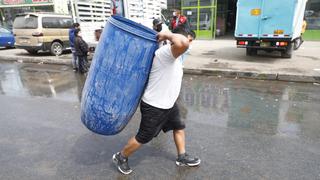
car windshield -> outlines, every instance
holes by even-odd
[[[0,33],[3,34],[7,34],[12,33],[8,30],[3,28],[0,28]]]
[[[27,16],[20,16],[16,17],[14,23],[13,27],[16,29],[36,29],[38,26],[38,17],[29,15],[25,15]]]

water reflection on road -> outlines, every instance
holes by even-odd
[[[181,102],[183,117],[186,117],[186,120],[190,120],[210,126],[227,127],[245,129],[268,135],[310,138],[317,141],[320,137],[320,93],[320,87],[309,84],[290,83],[244,80],[238,80],[222,79],[213,77],[199,76],[185,76],[181,93]]]
[[[210,126],[229,128],[234,128],[251,131],[262,134],[317,140],[320,138],[320,87],[310,84],[277,82],[248,80],[230,79],[202,76],[195,76],[185,75],[179,101],[182,116],[185,120]],[[30,97],[37,96],[57,99],[65,101],[72,101],[79,102],[81,98],[81,93],[85,80],[85,76],[72,72],[71,68],[67,66],[62,66],[27,64],[1,64],[0,69],[0,94],[11,96],[26,96]]]

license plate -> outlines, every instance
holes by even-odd
[[[269,42],[261,42],[260,45],[262,47],[270,47],[271,45],[271,43]]]
[[[20,40],[20,43],[25,44],[29,44],[29,41],[27,40]]]

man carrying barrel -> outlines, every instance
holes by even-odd
[[[179,95],[182,81],[183,73],[182,65],[184,54],[187,50],[191,41],[195,38],[195,33],[190,31],[182,26],[179,26],[172,32],[161,32],[157,35],[159,43],[160,42],[168,40],[172,43],[163,46],[156,51],[151,71],[149,77],[148,84],[143,95],[140,105],[141,115],[141,122],[137,135],[131,138],[121,151],[113,155],[113,160],[118,170],[124,174],[130,174],[133,170],[129,167],[128,158],[144,144],[148,143],[162,131],[166,132],[173,130],[174,141],[176,145],[177,153],[176,166],[186,166],[191,167],[198,166],[201,162],[199,158],[194,157],[186,153],[185,144],[185,123],[180,118],[179,108],[176,103],[176,101]]]

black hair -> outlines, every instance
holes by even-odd
[[[196,37],[196,35],[194,31],[190,30],[190,29],[180,25],[171,32],[179,34],[186,36],[184,37],[188,37],[189,34],[194,40]]]
[[[78,35],[81,30],[82,29],[77,29],[74,31],[74,35],[77,36],[78,36]]]
[[[74,23],[73,26],[73,28],[76,28],[80,26],[80,24],[78,23]]]

